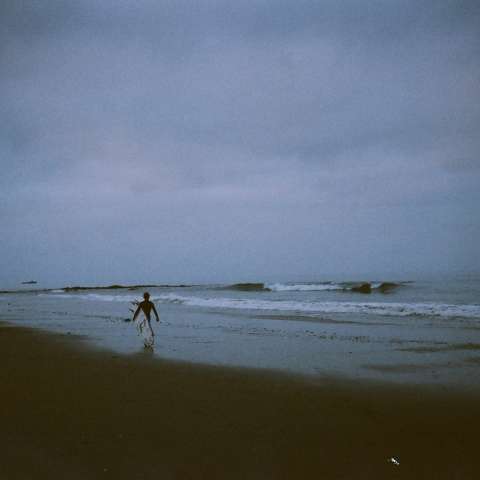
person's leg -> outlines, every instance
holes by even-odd
[[[145,346],[152,347],[154,344],[154,333],[152,328],[151,325],[150,319],[148,318],[145,323],[144,327],[145,329],[144,338]]]
[[[143,332],[143,328],[145,323],[145,318],[139,318],[141,317],[137,318],[135,324],[136,322],[136,327],[139,334],[140,336]]]

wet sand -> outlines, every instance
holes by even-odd
[[[480,393],[453,391],[441,387],[393,386],[328,378],[316,380],[257,371],[200,366],[162,361],[147,354],[123,356],[87,348],[80,339],[4,325],[0,325],[1,444],[0,479],[244,479],[299,479],[314,478],[337,479],[479,479],[478,442],[480,431]],[[398,467],[387,461],[393,456],[401,463]]]

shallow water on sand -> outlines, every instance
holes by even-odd
[[[331,281],[296,283],[292,282],[242,285],[210,285],[183,287],[157,287],[149,289],[161,317],[161,323],[151,322],[156,334],[154,352],[158,357],[201,363],[271,369],[316,376],[333,375],[400,382],[429,383],[468,388],[478,384],[480,367],[480,279],[473,277],[433,282],[395,282],[383,292],[378,289],[381,282],[370,281],[371,293],[363,294],[351,290],[363,282],[335,282]],[[141,299],[143,289],[118,289],[66,291],[58,290],[4,293],[0,295],[0,319],[11,322],[68,334],[85,335],[92,345],[128,354],[143,350],[143,344],[131,320],[131,302]]]

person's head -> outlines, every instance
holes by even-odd
[[[150,296],[151,295],[147,292],[146,291],[143,295],[144,299],[147,301],[149,300]]]

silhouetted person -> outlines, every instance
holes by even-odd
[[[135,312],[133,318],[134,322],[141,310],[144,314],[144,319],[137,324],[137,327],[140,333],[142,333],[144,337],[144,343],[145,347],[152,347],[154,343],[154,333],[150,323],[151,318],[150,317],[152,310],[156,317],[157,323],[159,320],[159,316],[156,310],[154,303],[149,300],[150,296],[148,292],[143,293],[144,301],[140,302]],[[146,332],[143,330],[146,329]]]

